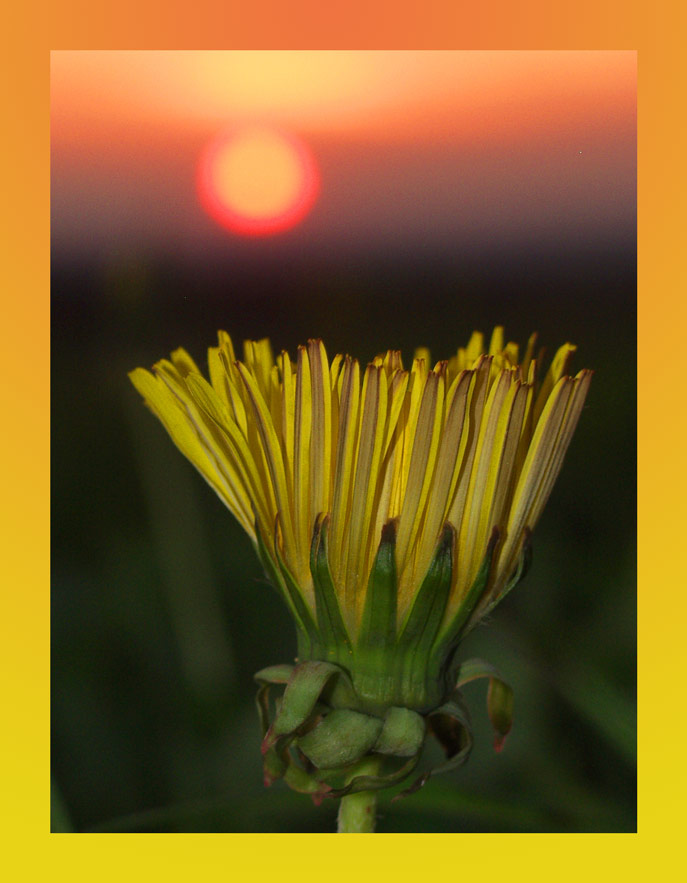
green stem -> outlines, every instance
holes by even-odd
[[[338,833],[373,833],[375,829],[377,795],[377,791],[363,791],[344,796],[341,800],[338,816]],[[377,775],[379,771],[380,760],[374,756],[365,759],[362,763],[357,765],[355,776],[366,775]]]

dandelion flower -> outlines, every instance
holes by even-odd
[[[409,369],[392,349],[363,367],[351,356],[328,357],[321,339],[299,347],[295,362],[283,351],[275,358],[268,340],[244,342],[242,361],[237,359],[229,335],[220,331],[218,346],[208,349],[209,383],[186,351],[179,349],[148,371],[136,368],[130,379],[174,441],[228,507],[251,538],[267,572],[292,613],[298,633],[298,664],[272,667],[258,674],[266,782],[283,776],[291,786],[319,798],[371,791],[401,781],[415,768],[427,730],[439,738],[452,766],[466,758],[471,744],[469,724],[456,687],[475,676],[490,677],[489,709],[499,747],[510,727],[513,694],[494,670],[484,664],[457,662],[458,641],[505,596],[526,570],[531,534],[551,492],[579,418],[591,381],[591,371],[567,374],[574,345],[561,346],[544,374],[533,334],[522,355],[497,326],[487,347],[479,332],[450,359],[432,364],[428,350],[417,350]],[[270,720],[269,688],[275,684],[286,685],[275,716]]]

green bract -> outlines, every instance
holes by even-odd
[[[270,556],[261,554],[271,576],[292,599],[299,640],[298,664],[269,667],[258,673],[258,703],[263,731],[264,774],[266,785],[281,777],[295,790],[311,794],[315,800],[389,787],[402,781],[418,768],[426,736],[431,733],[445,750],[446,762],[417,776],[403,795],[419,789],[431,775],[451,769],[466,761],[473,743],[469,716],[458,688],[476,678],[489,677],[488,710],[495,732],[495,746],[499,751],[512,725],[513,693],[493,667],[477,659],[457,664],[454,657],[460,640],[473,623],[471,616],[487,589],[498,532],[494,533],[476,580],[456,613],[447,624],[444,617],[452,576],[454,540],[452,528],[447,525],[423,582],[404,621],[396,628],[395,522],[385,525],[369,580],[361,626],[355,640],[348,635],[333,587],[327,557],[327,518],[319,519],[311,547],[311,569],[315,591],[316,619],[298,602],[293,578],[281,560],[279,571],[269,566]],[[511,584],[523,577],[530,555],[527,543]],[[371,757],[377,758],[378,775],[367,773]],[[273,705],[269,699],[275,687],[284,689]]]

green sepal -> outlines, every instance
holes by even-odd
[[[336,709],[327,714],[315,727],[297,740],[297,746],[316,767],[324,769],[342,767],[360,760],[373,746],[377,740],[382,729],[382,721],[378,718],[347,709]]]
[[[315,651],[319,643],[319,636],[316,624],[310,607],[306,602],[301,590],[281,555],[278,538],[279,513],[275,520],[274,545],[275,556],[279,564],[280,571],[297,613],[297,623],[301,623],[301,632],[310,642],[311,650]]]
[[[522,581],[528,572],[531,566],[533,554],[532,541],[532,530],[527,526],[524,531],[523,543],[517,565],[511,577],[503,591],[492,601],[488,604],[484,611],[485,616],[509,594],[512,589]]]
[[[319,661],[312,661],[299,664],[294,668],[287,685],[274,721],[263,739],[262,750],[264,755],[284,737],[294,735],[297,729],[303,725],[312,714],[320,695],[331,679],[344,673],[339,667],[331,663]]]
[[[394,797],[392,802],[414,793],[421,789],[431,777],[453,770],[466,762],[472,749],[473,743],[472,728],[468,711],[459,692],[455,690],[450,699],[428,716],[428,727],[443,747],[447,757],[445,762],[427,771],[408,788]]]
[[[451,586],[455,535],[455,529],[447,522],[428,570],[403,625],[398,639],[396,652],[400,670],[396,676],[400,681],[402,694],[407,705],[414,706],[416,701],[426,700],[427,676],[429,672],[429,662],[435,640],[445,613]]]
[[[471,659],[462,663],[458,669],[456,687],[459,688],[470,681],[482,678],[489,678],[489,685],[487,693],[487,707],[489,718],[495,731],[494,750],[498,752],[502,750],[506,737],[512,728],[514,697],[512,688],[504,681],[495,667],[481,659]]]
[[[418,713],[406,708],[396,706],[389,708],[384,719],[381,731],[373,749],[375,753],[400,757],[409,757],[417,755],[422,747],[425,735],[425,723],[423,717]]]
[[[397,646],[403,650],[413,646],[420,647],[431,647],[442,620],[450,590],[455,529],[447,522],[428,570],[402,627]]]
[[[417,754],[388,774],[375,776],[367,775],[354,775],[346,786],[328,791],[326,797],[339,798],[354,793],[364,791],[385,789],[397,784],[407,777],[416,767],[421,756]]]
[[[255,529],[258,554],[267,575],[284,599],[295,621],[297,628],[301,635],[305,639],[314,647],[317,642],[317,630],[309,608],[305,601],[301,591],[282,559],[277,538],[277,522],[275,528],[273,548],[280,567],[275,566],[274,560],[268,552],[260,531],[260,528],[256,520]]]
[[[444,639],[451,644],[458,641],[470,617],[484,594],[488,584],[494,558],[494,554],[501,534],[495,525],[489,540],[486,551],[474,580],[471,586],[454,617],[447,624],[442,631]]]
[[[382,529],[381,539],[369,578],[357,647],[359,651],[374,651],[378,649],[381,656],[394,643],[396,635],[397,597],[397,579],[395,557],[396,534],[397,524],[395,519],[386,523]]]
[[[486,551],[471,587],[453,618],[442,627],[441,632],[433,647],[429,669],[439,677],[443,677],[448,693],[452,689],[455,681],[452,663],[457,647],[469,628],[470,618],[484,594],[487,588],[500,535],[498,528],[494,526]]]
[[[429,721],[432,731],[444,749],[447,759],[444,763],[431,770],[431,775],[438,775],[456,768],[466,762],[473,746],[472,726],[468,709],[459,691],[455,691],[447,702],[442,705],[430,716]]]
[[[269,727],[269,698],[270,684],[261,684],[256,695],[256,704],[260,721],[261,733],[263,739]]]
[[[273,559],[269,554],[262,536],[260,528],[256,520],[254,527],[256,536],[256,550],[268,580],[278,592],[285,602],[290,612],[295,619],[297,628],[304,630],[304,627],[300,620],[289,592],[279,571],[275,565]]]
[[[331,648],[339,657],[341,647],[351,652],[351,642],[344,623],[329,567],[327,549],[327,537],[329,516],[318,516],[312,540],[310,554],[310,568],[313,580],[316,604],[317,624],[324,648]]]
[[[289,664],[276,664],[278,665],[269,666],[255,673],[254,680],[259,683],[270,684],[287,684],[293,673],[295,665]]]
[[[319,805],[330,790],[330,786],[314,776],[311,775],[296,764],[292,762],[290,762],[283,776],[284,781],[291,789],[300,793],[307,794],[311,796],[315,804]]]
[[[281,753],[277,752],[276,748],[272,748],[263,755],[263,783],[268,788],[276,779],[284,778],[290,765],[287,749],[282,749]]]
[[[287,664],[283,664],[265,668],[255,674],[253,679],[260,685],[256,697],[256,701],[261,727],[261,734],[264,737],[269,727],[269,691],[271,686],[275,684],[283,684],[287,683],[292,674],[294,666]]]

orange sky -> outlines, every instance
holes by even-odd
[[[93,246],[118,241],[196,243],[217,234],[199,208],[193,191],[194,169],[203,146],[222,128],[247,123],[276,124],[310,143],[322,170],[322,196],[299,235],[335,241],[353,223],[366,238],[373,229],[381,239],[411,241],[414,235],[460,238],[467,230],[490,238],[561,224],[561,229],[630,226],[634,209],[636,54],[629,51],[367,51],[61,51],[52,53],[53,232],[57,248],[78,249],[85,236]]]
[[[585,117],[599,128],[631,115],[635,98],[635,52],[597,51],[463,51],[301,51],[62,51],[52,53],[52,97],[54,137],[68,141],[90,135],[103,137],[109,129],[163,127],[170,124],[194,131],[225,124],[227,120],[273,122],[289,125],[304,133],[359,133],[378,138],[431,138],[447,134],[466,138],[514,129],[522,133],[571,127]]]

